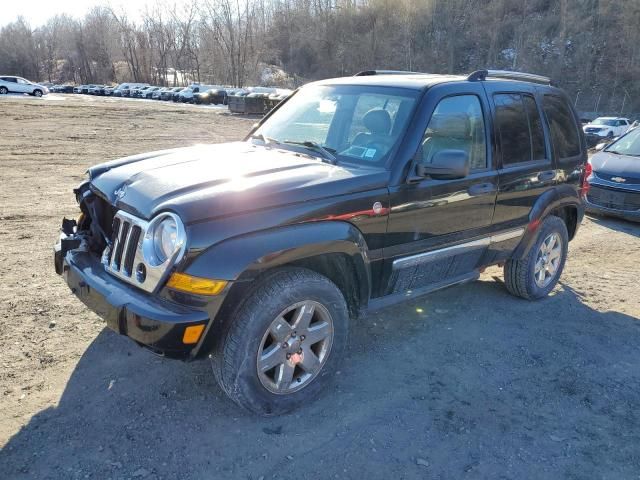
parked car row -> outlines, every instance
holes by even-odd
[[[228,105],[231,112],[236,113],[264,115],[292,93],[290,90],[265,87],[231,88],[219,85],[210,85],[195,83],[185,87],[168,87],[154,86],[147,83],[124,83],[113,86],[98,84],[84,84],[76,86],[66,84],[62,85],[54,84],[36,84],[21,77],[0,77],[0,94],[12,92],[28,93],[37,96],[41,96],[50,92],[83,94],[101,96],[123,97],[158,100],[198,104]]]

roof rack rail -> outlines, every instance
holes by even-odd
[[[366,70],[364,71],[360,71],[353,76],[362,76],[385,75],[402,75],[406,74],[425,75],[425,73],[419,72],[408,71],[392,70]]]
[[[524,81],[543,84],[550,85],[553,83],[549,77],[533,74],[521,72],[498,70],[477,70],[468,75],[467,80],[472,81],[483,81],[489,78],[500,78]]]

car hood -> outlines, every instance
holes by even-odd
[[[119,159],[96,166],[89,170],[92,188],[112,204],[135,215],[148,219],[162,211],[174,211],[187,223],[224,216],[386,187],[389,179],[388,171],[377,168],[348,168],[323,162],[316,157],[283,149],[254,145],[247,141],[213,145],[197,145],[192,147],[154,152]]]
[[[590,160],[594,174],[598,177],[606,180],[610,180],[615,177],[625,179],[625,181],[618,183],[631,184],[635,184],[640,183],[640,157],[636,157],[627,155],[619,155],[603,151],[594,155]]]

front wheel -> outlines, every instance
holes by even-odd
[[[504,275],[506,287],[511,294],[530,300],[542,298],[548,295],[556,285],[562,273],[566,260],[568,249],[568,234],[566,226],[563,220],[556,216],[549,216],[540,225],[536,241],[525,258],[519,259],[512,259],[506,262],[504,269]]]
[[[229,320],[214,351],[212,361],[217,380],[229,397],[242,407],[260,415],[279,415],[316,399],[327,386],[337,368],[348,337],[348,312],[345,300],[339,289],[325,277],[306,269],[294,268],[282,270],[266,277]]]
[[[6,87],[2,86],[0,88],[0,94],[2,94],[3,95],[8,93],[8,89]]]

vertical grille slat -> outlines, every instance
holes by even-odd
[[[139,239],[141,235],[141,228],[135,224],[131,229],[131,232],[127,244],[124,261],[123,271],[124,271],[126,275],[131,276],[136,252]]]
[[[112,266],[116,271],[120,271],[122,259],[123,252],[129,232],[130,226],[130,222],[124,221],[120,229],[120,233],[117,239],[116,245],[114,245],[115,251]]]
[[[112,228],[111,247],[109,251],[108,259],[108,263],[110,266],[113,255],[115,246],[115,245],[117,241],[119,232],[120,223],[120,219],[116,217],[116,218],[113,219]]]

